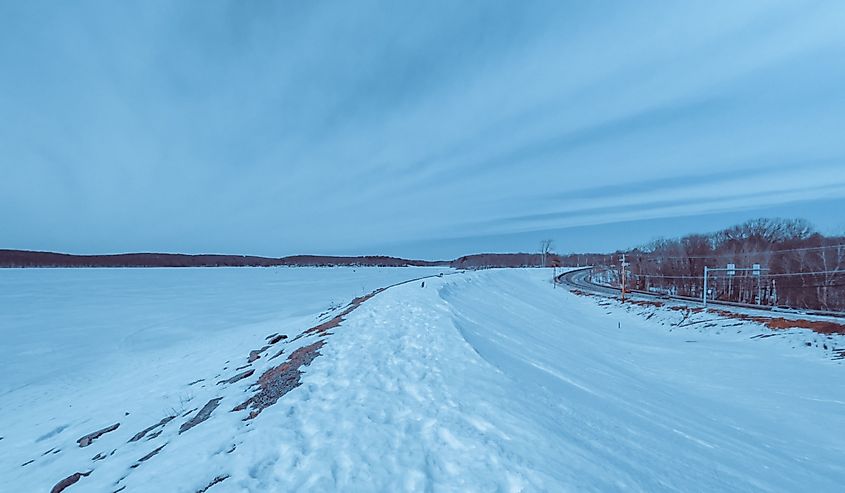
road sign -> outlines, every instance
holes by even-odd
[[[761,274],[761,265],[759,264],[753,264],[752,268],[752,272],[753,276],[755,276],[759,277]]]
[[[728,276],[735,276],[736,274],[736,265],[732,263],[728,263],[727,265],[726,274]]]

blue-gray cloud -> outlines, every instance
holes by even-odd
[[[830,200],[845,206],[845,65],[845,8],[840,2],[647,2],[608,4],[573,2],[339,2],[8,2],[0,5],[0,197],[2,246],[85,252],[140,250],[243,252],[274,255],[302,252],[371,252],[403,245],[399,254],[429,256],[432,238],[482,251],[490,238],[533,235],[574,227],[731,213],[740,221],[744,214],[809,202],[802,211],[825,225]]]

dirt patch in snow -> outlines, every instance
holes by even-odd
[[[313,327],[303,332],[302,336],[316,334],[322,335],[326,335],[330,329],[338,327],[343,320],[342,315],[339,315],[319,325]]]
[[[360,305],[386,289],[387,288],[379,288],[366,295],[361,296],[353,299],[342,312],[329,320],[316,326],[310,328],[306,330],[294,339],[295,340],[305,336],[316,334],[321,335],[328,335],[330,329],[337,327],[341,324],[346,316],[359,307]]]
[[[845,335],[845,325],[839,323],[827,321],[819,321],[800,319],[788,319],[781,317],[770,317],[750,315],[715,309],[712,312],[726,318],[757,322],[773,330],[783,330],[796,328],[807,329],[820,334],[829,335],[838,334]]]
[[[253,396],[234,408],[232,412],[252,409],[245,420],[253,419],[268,407],[276,403],[280,398],[293,389],[301,385],[302,367],[307,366],[320,354],[319,350],[325,345],[325,338],[316,342],[298,349],[289,355],[285,362],[264,372],[255,384],[260,389]],[[379,288],[367,294],[353,299],[343,311],[327,321],[306,330],[293,339],[293,342],[301,338],[315,335],[321,337],[331,335],[330,330],[339,326],[349,314],[362,304],[387,288]],[[273,335],[271,339],[271,343],[280,341],[285,336]],[[280,356],[285,350],[281,350],[269,359]]]
[[[665,303],[659,301],[641,300],[630,299],[623,302],[639,306],[648,307],[661,307],[665,306]]]
[[[293,352],[283,364],[269,369],[259,377],[257,384],[260,390],[254,395],[231,411],[241,411],[251,407],[251,413],[244,419],[252,419],[259,415],[264,409],[274,404],[284,395],[301,384],[301,368],[308,365],[320,354],[318,350],[324,346],[325,340],[320,340],[310,345],[302,347]]]

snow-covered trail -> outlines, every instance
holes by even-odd
[[[489,271],[433,281],[424,288],[410,284],[380,294],[355,313],[307,371],[308,388],[291,400],[287,415],[267,437],[279,490],[306,489],[352,491],[660,491],[837,491],[845,478],[845,443],[836,430],[845,429],[845,382],[841,377],[842,366],[803,348],[794,349],[784,342],[748,338],[761,330],[748,323],[744,333],[733,321],[730,333],[670,331],[664,325],[552,288],[544,274],[533,271]],[[245,482],[249,489],[261,488],[262,482]]]
[[[770,331],[752,322],[727,320],[681,328],[672,325],[679,313],[655,308],[647,314],[552,287],[549,272],[513,269],[466,273],[396,286],[320,319],[328,331],[309,329],[260,353],[262,357],[245,365],[244,348],[259,346],[263,338],[217,349],[213,359],[229,369],[192,388],[191,410],[138,442],[127,443],[128,438],[171,412],[155,404],[130,415],[101,418],[104,425],[119,417],[125,423],[84,450],[63,444],[61,454],[38,459],[25,474],[49,473],[49,484],[71,472],[93,470],[66,492],[110,491],[119,485],[127,491],[195,491],[208,484],[210,493],[246,491],[839,491],[845,479],[845,384],[842,361],[832,361],[825,352],[801,343],[813,334],[783,332],[783,337],[751,338]],[[317,344],[301,368],[301,382],[252,418],[237,406],[252,394],[259,376],[290,364],[269,356],[281,346],[288,360]],[[182,434],[181,428],[204,403],[214,403],[205,421]],[[256,373],[232,383],[211,383],[237,374],[245,367]],[[85,462],[93,453],[115,451],[104,461]],[[156,399],[157,392],[139,387],[137,392],[143,399]],[[37,446],[69,438],[62,430]],[[171,393],[183,391],[175,381]]]

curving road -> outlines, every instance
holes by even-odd
[[[619,297],[622,289],[590,282],[589,277],[591,266],[563,273],[556,277],[557,283],[568,287],[606,296]],[[799,316],[803,317],[810,316],[844,318],[845,313],[834,312],[787,309],[788,308],[754,305],[731,302],[708,300],[708,306],[717,304],[720,308],[741,309],[745,311],[752,311],[771,316],[776,312],[778,316]],[[686,304],[702,305],[701,299],[682,296],[672,296],[661,294],[654,294],[638,290],[634,291],[626,290],[626,298],[633,299],[656,299],[669,300]]]
[[[607,295],[618,296],[622,290],[593,283],[588,280],[591,269],[590,267],[574,270],[558,275],[556,281],[560,284],[590,292]]]

